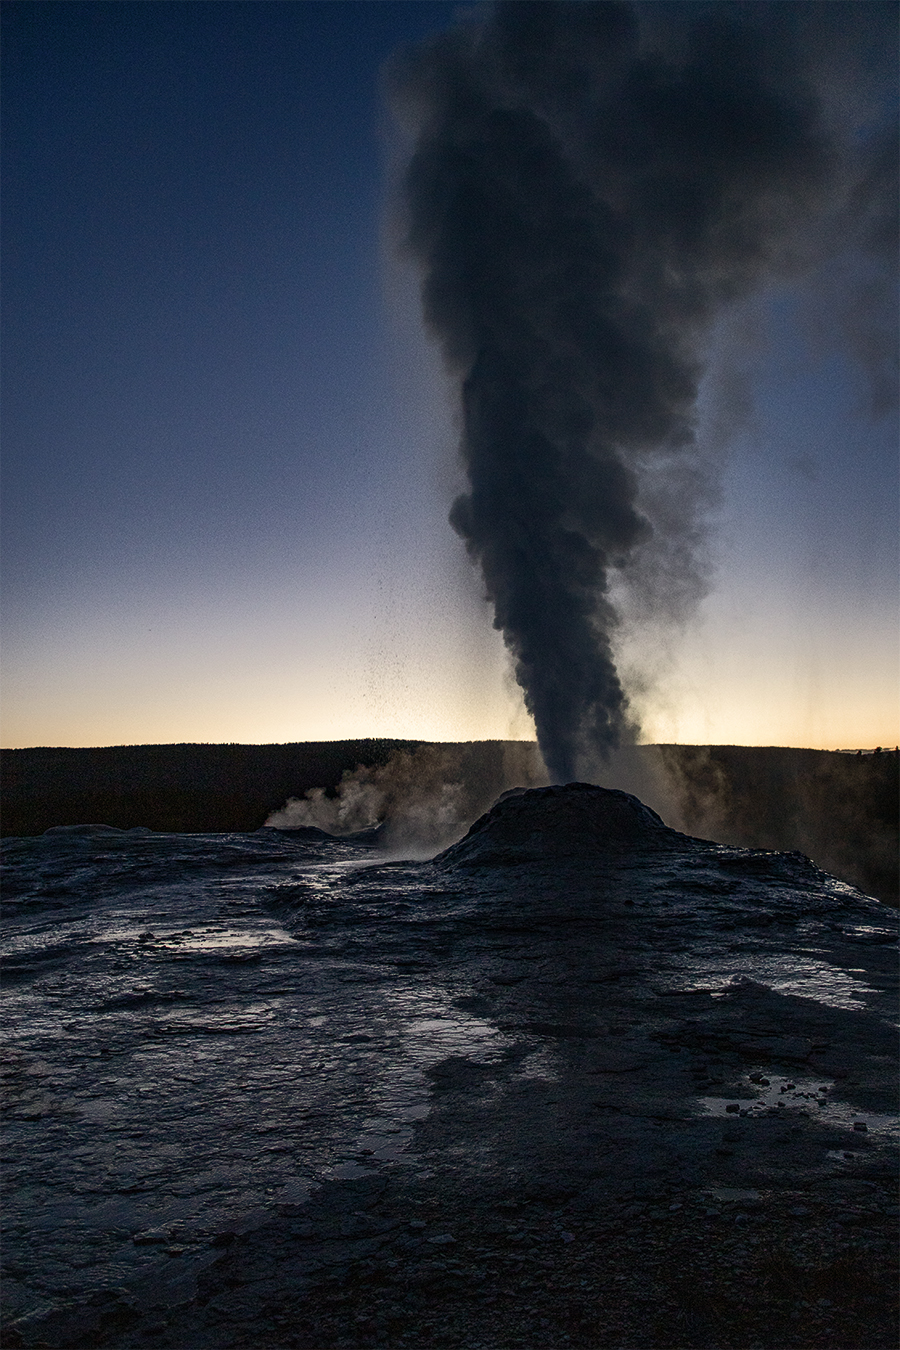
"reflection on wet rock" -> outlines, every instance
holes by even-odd
[[[405,1271],[410,1261],[458,1261],[474,1280],[488,1227],[516,1205],[496,1261],[530,1249],[588,1252],[606,1222],[618,1236],[651,1212],[671,1226],[768,1215],[774,1225],[799,1206],[834,1217],[840,1185],[883,1188],[897,1140],[894,1043],[895,915],[794,855],[756,854],[678,835],[629,795],[576,785],[508,796],[434,862],[385,861],[368,841],[333,840],[319,831],[180,836],[84,829],[4,842],[10,893],[5,916],[6,988],[6,1317],[21,1345],[58,1344],[86,1335],[107,1307],[120,1309],[106,1344],[119,1345],[151,1310],[181,1306],[180,1329],[159,1334],[168,1346],[217,1345],[213,1304],[256,1345],[270,1345],[221,1291],[264,1259],[298,1290],[376,1259]]]

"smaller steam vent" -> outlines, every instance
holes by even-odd
[[[595,858],[617,853],[650,852],[683,847],[686,837],[667,827],[660,817],[636,797],[627,792],[581,783],[525,790],[517,789],[502,795],[491,809],[473,824],[464,838],[437,856],[435,861],[447,865],[476,866],[525,862],[546,858]]]

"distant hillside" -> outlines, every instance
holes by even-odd
[[[403,752],[424,754],[425,742],[381,738],[279,745],[195,744],[108,747],[95,749],[37,748],[2,752],[2,835],[34,835],[56,825],[94,823],[177,832],[249,831],[258,828],[290,798],[301,798],[313,787],[333,793],[345,773],[384,765]],[[802,850],[825,869],[893,905],[898,901],[898,755],[894,752],[858,756],[835,752],[784,748],[665,746],[640,748],[641,755],[664,769],[672,806],[668,821],[692,834],[749,847]],[[433,785],[435,756],[446,756],[448,780],[464,783],[463,798],[473,818],[527,769],[537,750],[520,742],[432,745],[429,766]],[[413,774],[407,791],[417,790]]]
[[[0,756],[3,835],[35,835],[56,824],[102,823],[125,829],[139,826],[170,832],[215,832],[255,830],[291,796],[300,796],[313,787],[335,788],[343,773],[361,764],[385,764],[396,751],[416,749],[420,742],[379,739],[263,745],[206,744],[143,745],[96,748],[45,748],[6,750]]]
[[[900,800],[900,757],[896,751],[860,755],[828,751],[772,747],[710,746],[659,746],[684,831],[721,842],[748,847],[803,851],[824,869],[892,905],[898,905],[898,859]]]

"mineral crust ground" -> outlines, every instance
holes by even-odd
[[[411,1348],[418,1350],[788,1350],[880,1350],[897,1344],[896,915],[795,855],[732,849],[679,835],[627,795],[575,785],[508,797],[433,863],[384,862],[370,840],[333,841],[314,832],[195,837],[173,864],[171,836],[86,833],[11,842],[9,1104],[5,1347],[224,1350]]]

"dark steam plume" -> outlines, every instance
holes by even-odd
[[[609,591],[614,569],[635,569],[654,527],[638,505],[642,466],[693,453],[694,413],[708,330],[725,306],[802,257],[797,233],[848,180],[837,137],[823,117],[802,35],[820,6],[513,2],[402,55],[391,72],[397,106],[415,125],[416,143],[404,184],[405,235],[423,271],[423,312],[460,387],[463,456],[471,487],[452,507],[451,522],[480,566],[551,776],[560,782],[579,776],[635,730],[612,652],[617,616]],[[670,550],[690,572],[689,546]],[[838,5],[849,28],[856,8]],[[677,513],[668,512],[666,529],[678,532]],[[682,520],[686,540],[695,526]]]

